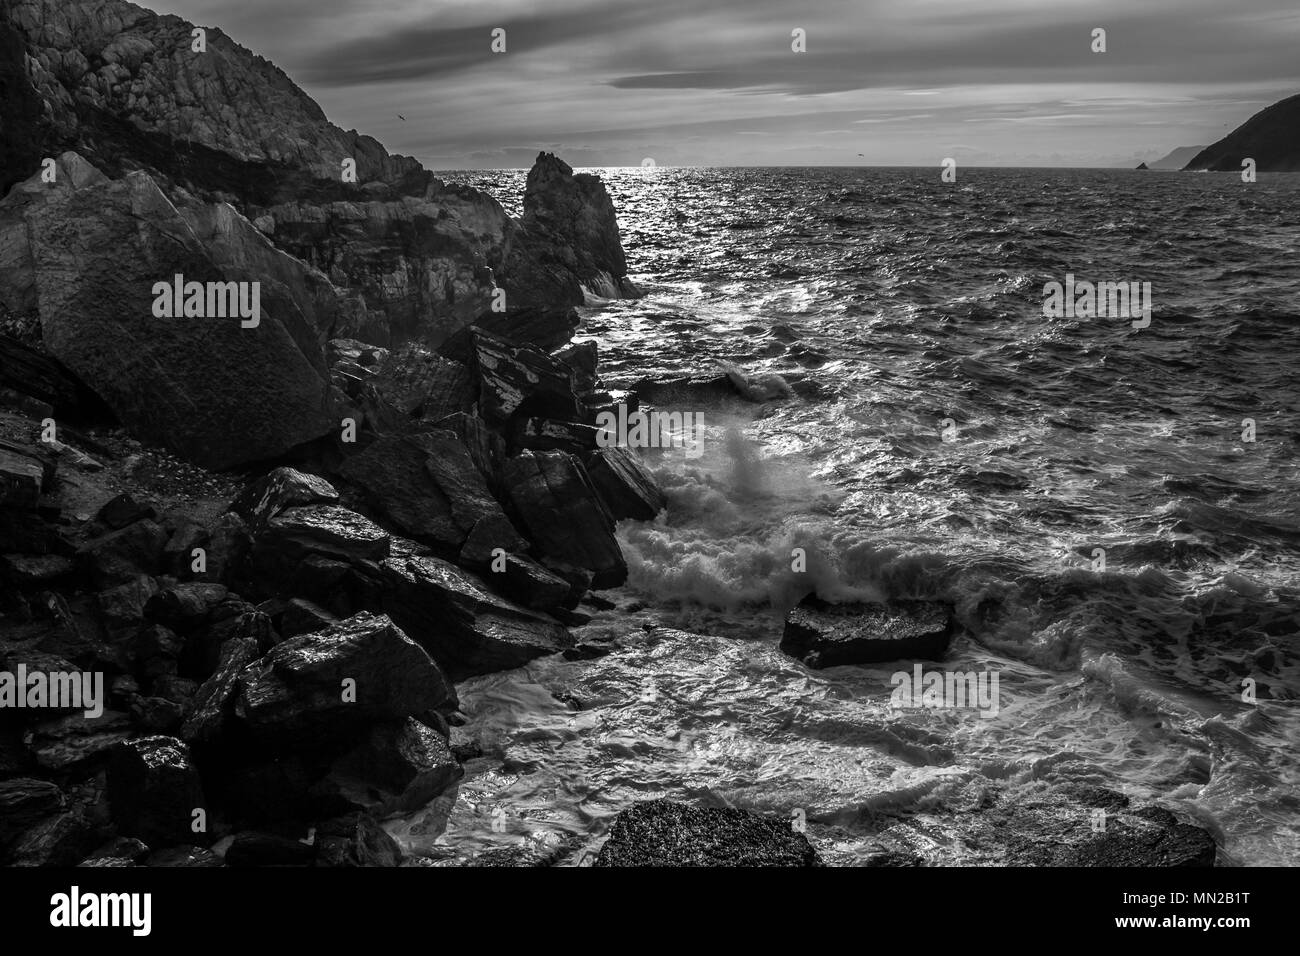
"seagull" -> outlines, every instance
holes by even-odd
[[[406,121],[406,118],[399,113],[400,114],[396,114],[401,121]]]

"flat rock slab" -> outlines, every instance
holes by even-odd
[[[705,866],[748,867],[763,866],[808,867],[821,865],[818,855],[804,834],[794,831],[788,819],[763,816],[737,808],[704,808],[663,800],[656,800],[636,804],[620,813],[593,865],[601,867],[672,867]]]
[[[951,606],[942,602],[901,600],[881,604],[863,603],[832,604],[809,595],[787,615],[780,649],[815,669],[841,665],[874,663],[917,658],[936,660],[942,658],[952,639],[954,624]]]

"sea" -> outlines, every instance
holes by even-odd
[[[466,725],[455,732],[481,749],[455,794],[393,828],[412,851],[444,864],[500,847],[582,846],[588,863],[620,809],[658,797],[790,817],[831,865],[867,863],[897,820],[928,820],[933,862],[982,862],[996,854],[950,822],[987,792],[1012,800],[1068,783],[1102,786],[1177,809],[1215,833],[1221,865],[1300,865],[1300,176],[1050,169],[962,169],[947,183],[938,168],[639,168],[595,169],[614,200],[637,300],[588,300],[576,341],[596,341],[605,388],[731,373],[755,385],[752,397],[708,401],[686,391],[676,405],[705,422],[699,457],[668,448],[647,458],[669,500],[654,522],[622,521],[618,531],[630,578],[575,636],[614,649],[596,660],[546,659],[459,685]],[[914,662],[812,670],[778,650],[786,612],[811,591],[828,600],[936,599],[952,603],[960,630],[939,670],[998,674],[998,710],[893,707],[894,675]],[[1047,288],[1070,282],[1150,283],[1149,317],[1044,310]],[[441,173],[487,191],[518,216],[526,170]]]

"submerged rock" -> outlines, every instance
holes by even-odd
[[[737,808],[702,808],[665,800],[655,800],[635,804],[618,815],[593,865],[601,867],[680,867],[689,866],[754,867],[763,866],[808,867],[821,865],[818,855],[803,833],[794,832],[788,819],[767,817]]]
[[[810,667],[821,668],[850,664],[864,664],[916,658],[936,660],[942,658],[952,640],[954,625],[952,606],[940,602],[899,600],[884,604],[854,603],[834,604],[809,595],[787,615],[780,648],[784,653],[801,660]]]

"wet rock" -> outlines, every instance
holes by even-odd
[[[551,572],[526,555],[506,554],[497,561],[489,563],[485,577],[503,594],[527,608],[543,611],[576,607],[583,589],[576,589],[566,580]]]
[[[650,521],[667,506],[667,502],[652,473],[634,451],[620,447],[601,448],[590,454],[585,460],[588,475],[609,512],[616,520],[628,518],[640,521]]]
[[[945,654],[954,633],[954,621],[951,606],[940,602],[926,601],[895,601],[884,604],[851,603],[833,604],[810,595],[788,614],[780,646],[783,652],[815,668],[919,658],[937,660]]]
[[[268,522],[286,509],[317,504],[335,504],[339,498],[337,490],[324,478],[287,467],[279,467],[245,487],[231,504],[230,511],[238,515],[249,529],[257,531],[265,527]]]
[[[181,724],[185,708],[181,703],[162,697],[136,697],[130,704],[129,711],[136,726],[141,732],[151,735],[165,734],[169,735],[175,732]]]
[[[452,754],[445,738],[417,720],[408,719],[401,722],[386,722],[375,725],[361,744],[334,762],[324,783],[315,788],[318,793],[326,794],[349,809],[364,810],[378,819],[419,809],[444,792],[463,776],[463,770]]]
[[[210,743],[218,738],[226,721],[233,717],[239,677],[245,667],[257,659],[260,653],[256,640],[235,638],[221,645],[220,659],[216,670],[200,687],[192,701],[191,706],[178,735],[188,743]]]
[[[371,817],[363,813],[357,813],[319,823],[316,829],[316,865],[323,867],[356,867],[363,866],[396,867],[402,862],[402,852],[396,841]]]
[[[306,866],[312,863],[316,852],[313,845],[276,834],[256,831],[247,831],[236,834],[225,854],[225,865],[233,867],[277,866]]]
[[[614,535],[614,521],[600,500],[585,470],[579,461],[563,452],[524,452],[506,463],[505,474],[512,501],[528,537],[545,557],[589,570],[593,573],[592,587],[598,589],[617,587],[627,579],[627,567]]]
[[[472,344],[472,368],[478,381],[479,409],[485,419],[500,426],[516,418],[540,417],[562,421],[580,419],[581,409],[574,395],[568,367],[540,350],[529,346],[520,346],[477,329],[468,331]]]
[[[503,312],[487,312],[474,321],[474,326],[501,338],[523,345],[529,345],[547,353],[568,343],[581,324],[576,309],[565,307],[523,307],[508,309]]]
[[[384,561],[388,587],[384,605],[390,616],[446,669],[452,680],[517,667],[539,656],[556,652],[571,644],[567,631],[552,619],[511,602],[491,592],[480,579],[458,567],[431,556],[403,556]]]
[[[149,853],[149,846],[136,838],[118,837],[97,849],[89,856],[78,864],[79,867],[132,867],[141,862]]]
[[[582,456],[597,448],[600,432],[593,426],[582,423],[539,418],[530,418],[518,423],[511,436],[512,447],[539,450],[560,450]]]
[[[342,507],[330,505],[313,505],[288,509],[272,519],[254,542],[250,557],[254,585],[261,593],[306,597],[336,613],[357,609],[354,605],[370,606],[363,596],[366,572],[378,572],[377,562],[387,556],[391,542],[390,534],[367,519]]]
[[[57,814],[39,822],[19,836],[8,853],[7,865],[19,867],[73,867],[85,854],[96,839],[95,833],[80,812],[74,810]]]
[[[42,780],[21,777],[0,782],[0,853],[24,832],[39,822],[60,812],[65,808],[66,802],[62,791],[53,783]]]
[[[320,632],[303,635],[277,645],[264,658],[247,666],[240,676],[235,712],[256,736],[274,745],[319,744],[328,733],[354,729],[374,721],[395,720],[455,703],[455,691],[429,655],[386,617],[362,613]]]
[[[618,815],[593,865],[598,867],[703,866],[743,867],[766,866],[807,867],[821,865],[818,856],[804,834],[793,831],[788,819],[763,816],[736,808],[702,808],[664,800],[655,800],[635,804]]]
[[[402,532],[412,538],[453,552],[459,549],[478,522],[486,518],[500,523],[506,520],[499,504],[492,496],[465,446],[454,433],[446,431],[432,431],[415,435],[378,439],[363,452],[347,461],[339,473],[365,490],[368,501]]]
[[[79,713],[35,724],[23,740],[41,768],[54,772],[69,772],[83,769],[106,760],[112,748],[129,736],[132,730],[129,716],[121,712],[106,710],[98,718],[88,718]]]
[[[580,396],[593,392],[597,386],[598,346],[594,340],[571,345],[554,353],[554,357],[569,368],[574,392]]]
[[[199,776],[191,761],[188,746],[175,738],[158,735],[126,741],[114,749],[108,770],[108,797],[120,834],[139,838],[149,845],[166,846],[193,839],[193,811],[206,808]]]
[[[159,678],[176,675],[178,670],[178,663],[184,647],[184,640],[168,627],[161,625],[150,625],[140,630],[132,641],[130,647],[131,656],[135,664],[135,673],[144,680],[151,682]]]

